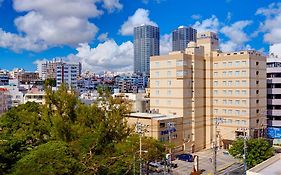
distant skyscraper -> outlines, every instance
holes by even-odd
[[[150,56],[154,56],[159,55],[159,28],[154,26],[148,25],[142,25],[134,28],[134,72],[137,73],[144,73],[149,74],[150,70]]]
[[[188,27],[180,26],[179,28],[173,31],[172,36],[173,43],[172,50],[175,51],[183,51],[187,48],[187,44],[191,41],[192,41],[196,42],[197,32],[198,31],[192,28],[193,27]]]

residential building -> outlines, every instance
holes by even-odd
[[[9,92],[11,100],[11,107],[15,107],[23,103],[23,99],[24,93],[25,92],[21,91],[20,86],[19,87],[18,83],[14,83],[12,82],[16,82],[14,81],[18,79],[13,79],[13,81],[11,81],[10,80],[9,85],[0,86],[0,88],[4,88],[5,89]]]
[[[62,59],[54,59],[51,61],[43,61],[38,63],[37,66],[37,71],[39,75],[39,78],[43,79],[41,80],[51,79],[55,79],[56,77],[57,70],[55,69],[57,69],[57,65],[62,63],[63,62]]]
[[[147,74],[147,76],[150,72],[149,70],[150,68],[150,56],[160,55],[159,54],[159,37],[160,39],[159,32],[159,28],[155,26],[147,25],[140,25],[142,26],[135,27],[134,30],[134,72],[140,74],[138,73]]]
[[[62,62],[58,64],[57,63],[56,74],[56,79],[57,87],[60,87],[62,83],[65,83],[68,87],[70,89],[77,89],[78,81],[78,79],[81,74],[82,68],[81,63],[70,63]]]
[[[10,108],[11,108],[11,99],[10,94],[8,90],[4,88],[0,88],[0,115],[5,112]]]
[[[39,80],[39,74],[35,72],[26,72],[18,74],[18,79],[20,83],[24,84],[28,84],[33,83]]]
[[[132,103],[132,107],[131,111],[134,112],[138,112],[142,113],[149,112],[150,108],[149,107],[150,102],[149,98],[146,97],[146,93],[114,93],[112,96],[115,98],[120,98],[125,99]]]
[[[46,95],[44,91],[40,90],[37,88],[32,88],[31,90],[24,95],[24,103],[31,102],[35,102],[41,104],[45,104],[45,97]]]
[[[9,83],[9,77],[7,73],[4,73],[0,72],[0,85],[8,85]]]
[[[147,132],[144,132],[144,136],[151,137],[161,141],[165,141],[167,142],[171,141],[175,146],[172,150],[173,153],[180,152],[182,151],[182,138],[183,140],[182,133],[182,119],[184,118],[174,115],[167,115],[148,113],[132,113],[126,118],[127,120],[127,124],[130,126],[136,127],[137,122],[138,123],[142,123],[142,128]],[[170,138],[169,136],[170,133]]]
[[[258,52],[250,50],[246,51],[232,52],[224,53],[218,50],[219,44],[217,34],[211,32],[197,33],[197,43],[190,42],[184,52],[172,52],[168,55],[158,56],[151,57],[150,90],[151,106],[151,110],[155,110],[161,114],[174,114],[183,117],[183,150],[193,152],[205,148],[211,148],[217,139],[217,145],[228,148],[232,141],[245,132],[250,137],[257,137],[263,135],[263,130],[266,125],[266,59]]]
[[[197,30],[190,27],[181,26],[172,32],[172,50],[175,51],[185,51],[186,47],[187,49],[187,44],[191,41],[192,41],[196,42],[197,34]]]
[[[267,60],[267,117],[268,123],[267,121],[268,127],[268,137],[272,139],[274,144],[279,143],[280,145],[281,141],[281,58],[277,57],[272,54]]]

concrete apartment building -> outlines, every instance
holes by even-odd
[[[0,115],[5,112],[10,108],[11,108],[12,104],[11,101],[11,97],[9,91],[5,88],[0,88]]]
[[[184,118],[174,115],[164,115],[160,114],[144,113],[131,113],[129,117],[125,119],[127,119],[127,124],[130,126],[135,127],[136,123],[139,122],[143,125],[143,130],[145,130],[144,135],[148,137],[152,137],[161,141],[169,142],[169,133],[170,131],[171,140],[170,140],[175,146],[175,147],[172,152],[177,152],[182,151],[182,141],[183,137],[182,132],[182,119]],[[168,127],[169,123],[173,123],[173,127]]]
[[[196,42],[197,34],[197,30],[196,30],[191,27],[180,26],[172,32],[172,50],[175,51],[184,51],[186,48],[188,43],[192,41]]]
[[[281,142],[281,58],[272,54],[267,60],[267,117],[268,121],[267,122],[268,126],[267,127],[268,131],[267,133],[269,138],[273,139],[273,143],[276,144],[280,144]]]
[[[151,109],[163,114],[173,114],[183,117],[182,129],[183,133],[182,149],[191,152],[212,147],[216,136],[218,144],[227,148],[231,142],[245,131],[250,137],[257,137],[262,134],[262,129],[266,124],[265,116],[266,112],[266,58],[256,51],[244,51],[223,53],[218,49],[219,43],[217,34],[210,32],[205,32],[197,34],[197,43],[190,42],[184,52],[172,52],[168,55],[158,56],[151,57],[150,85]]]

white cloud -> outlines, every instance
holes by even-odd
[[[280,58],[281,58],[281,43],[276,43],[278,44],[274,44],[270,46],[270,48],[269,53],[272,53]]]
[[[172,51],[172,34],[164,34],[164,35],[160,37],[160,54],[163,55],[164,55]]]
[[[265,21],[261,23],[260,27],[260,31],[263,32],[264,32],[264,41],[268,43],[275,44],[281,43],[281,3],[272,3],[266,8],[261,8],[257,10],[256,14],[265,16]]]
[[[103,33],[98,36],[98,40],[101,42],[108,40],[108,32],[104,33]]]
[[[121,34],[122,35],[133,35],[133,33],[134,27],[139,26],[143,24],[151,25],[156,26],[157,26],[157,24],[149,19],[149,11],[141,8],[140,8],[135,11],[135,12],[132,16],[128,17],[128,20],[123,23],[119,31]]]
[[[116,10],[120,10],[124,7],[123,6],[119,1],[120,0],[104,0],[104,4],[103,7],[107,9],[110,13],[114,12]]]
[[[203,17],[199,14],[193,14],[191,17],[192,19],[197,20],[201,19]]]
[[[21,49],[25,50],[38,51],[52,47],[66,45],[77,47],[79,43],[89,42],[95,38],[98,28],[95,24],[89,21],[89,19],[99,17],[104,13],[103,9],[98,9],[97,3],[101,4],[102,7],[111,13],[115,10],[121,10],[124,6],[117,0],[42,0],[13,0],[13,6],[16,11],[22,13],[23,15],[16,18],[14,22],[20,34],[14,34],[7,32],[1,32],[11,35],[18,39],[15,41],[9,41],[9,43],[15,43],[13,44],[5,44],[6,47],[14,50]],[[28,42],[33,47],[22,46],[18,46],[24,41]],[[7,41],[0,37],[0,42],[7,43]],[[16,41],[21,41],[21,43],[16,44]]]
[[[244,20],[242,21],[238,21],[229,26],[225,26],[219,31],[223,34],[228,38],[229,38],[229,40],[225,42],[222,42],[220,46],[223,51],[233,51],[241,49],[249,49],[250,47],[249,45],[245,45],[246,42],[250,39],[244,31],[244,29],[252,23],[253,22],[248,20]]]
[[[83,71],[90,70],[95,72],[108,71],[132,71],[133,69],[133,43],[130,41],[125,42],[120,45],[119,45],[113,40],[108,40],[94,48],[92,48],[87,44],[79,44],[81,45],[77,48],[78,54],[77,52],[76,57],[78,57],[81,62],[83,66]]]
[[[196,21],[194,25],[193,24],[193,28],[197,29],[198,32],[206,31],[210,31],[217,32],[219,27],[219,22],[218,18],[214,15],[212,15],[211,18],[206,19],[200,22],[201,21]]]

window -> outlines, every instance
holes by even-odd
[[[168,90],[167,93],[167,95],[171,95],[171,90]]]
[[[245,66],[247,65],[247,62],[246,61],[242,61],[242,65]]]
[[[167,105],[170,106],[171,104],[171,100],[167,100]]]
[[[223,81],[223,86],[226,86],[227,85],[226,81]]]
[[[167,61],[167,66],[171,66],[172,64],[172,62],[171,61]]]
[[[259,62],[256,62],[257,67],[259,64]]]
[[[226,71],[223,72],[223,77],[226,77]]]
[[[242,90],[242,94],[245,95],[247,94],[246,90]]]
[[[238,125],[240,124],[240,120],[235,120],[235,124]]]
[[[171,75],[171,71],[167,71],[167,76],[170,77]]]
[[[242,120],[241,123],[242,125],[246,125],[246,120]]]
[[[242,76],[246,76],[246,71],[242,71]]]
[[[242,86],[246,86],[247,82],[246,84],[246,80],[242,80]]]
[[[228,124],[232,124],[232,119],[228,119],[227,122]]]
[[[232,76],[232,71],[229,71],[228,74],[228,76]]]
[[[156,95],[159,95],[159,90],[157,90],[155,91]]]
[[[239,105],[240,103],[239,99],[238,101],[237,99],[235,102],[235,105]]]
[[[157,67],[160,67],[160,62],[155,62],[155,66]]]
[[[214,90],[214,94],[217,95],[218,94],[218,90]]]
[[[228,94],[231,95],[232,95],[232,90],[228,90]]]
[[[259,71],[256,71],[256,75],[259,75]]]
[[[242,100],[242,104],[245,105],[246,105],[246,100]]]
[[[239,80],[236,80],[235,82],[235,86],[239,86],[240,83]]]
[[[214,81],[214,86],[218,86],[218,81]]]
[[[258,110],[257,108],[256,113],[259,113],[259,109]]]
[[[228,62],[228,66],[231,67],[232,67],[232,62]]]
[[[228,111],[228,115],[231,115],[232,114],[232,110],[230,108]]]
[[[186,61],[182,60],[177,60],[176,63],[177,66],[183,66],[187,65]]]
[[[240,94],[240,91],[239,90],[235,90],[235,94],[238,95]]]
[[[242,110],[242,115],[246,115],[246,110]]]
[[[155,72],[155,77],[159,77],[159,72]]]
[[[214,77],[217,77],[218,76],[218,72],[214,72]]]
[[[161,122],[160,124],[160,128],[161,128],[165,127],[165,123]]]
[[[228,105],[232,105],[232,100],[228,100]]]
[[[218,109],[214,109],[214,114],[218,114]]]
[[[235,110],[235,115],[238,116],[240,115],[240,110]]]
[[[157,88],[159,85],[159,81],[156,81],[155,83]]]
[[[228,86],[232,86],[232,81],[228,81]]]
[[[226,105],[227,105],[227,101],[225,100],[223,100],[223,104]]]
[[[168,86],[171,86],[172,81],[170,80],[168,80],[167,83]]]
[[[236,67],[238,67],[240,63],[240,61],[236,61],[235,64]]]
[[[214,63],[214,67],[217,68],[218,67],[218,63]]]
[[[259,100],[256,100],[257,105],[259,102]]]
[[[178,76],[183,76],[187,74],[187,72],[185,71],[177,71],[176,74]]]
[[[226,67],[226,64],[228,63],[224,62],[223,63],[223,67]]]
[[[227,112],[227,110],[225,109],[223,109],[223,114],[226,114]]]
[[[223,90],[223,95],[226,95],[227,91],[226,93],[226,90]]]
[[[235,76],[238,77],[240,72],[239,71],[235,71]]]
[[[256,90],[256,94],[259,94],[259,90]]]
[[[256,84],[259,84],[259,81],[256,81]]]
[[[216,98],[214,101],[214,104],[218,104],[218,100]]]

